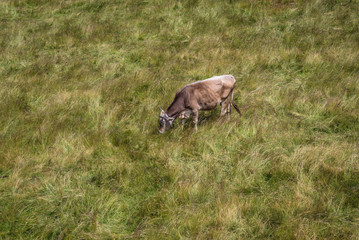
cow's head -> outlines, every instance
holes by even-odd
[[[171,127],[175,119],[176,118],[170,117],[168,116],[166,112],[161,109],[161,111],[159,121],[160,129],[159,127],[159,132],[162,133],[163,133]]]

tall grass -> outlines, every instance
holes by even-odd
[[[172,1],[40,0],[3,0],[0,6],[0,239],[307,239],[359,239],[359,2],[355,0],[275,1]],[[172,101],[176,91],[188,83],[221,74],[232,74],[237,78],[235,99],[243,113],[241,119],[234,113],[230,122],[225,125],[218,120],[219,110],[201,113],[198,133],[194,133],[191,122],[186,123],[184,131],[178,124],[164,136],[157,134],[159,107],[166,108]]]

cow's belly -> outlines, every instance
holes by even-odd
[[[207,102],[199,102],[200,108],[200,110],[211,110],[217,107],[220,103],[219,101],[211,101]]]

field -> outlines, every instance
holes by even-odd
[[[342,239],[359,239],[359,4],[358,0],[274,1],[136,0],[1,0],[0,8],[0,239]],[[166,109],[172,101],[177,90],[190,82],[224,74],[232,74],[236,79],[235,100],[242,112],[242,118],[233,109],[231,122],[225,123],[219,119],[220,109],[200,113],[198,131],[194,132],[192,121],[188,120],[183,131],[178,120],[171,130],[162,135],[158,133],[159,107]]]

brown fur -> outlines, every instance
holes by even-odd
[[[229,121],[231,110],[231,106],[232,102],[236,111],[241,115],[238,106],[233,101],[233,93],[236,81],[232,75],[224,75],[222,76],[217,76],[204,80],[195,82],[184,87],[177,92],[174,100],[168,108],[166,112],[167,116],[175,119],[179,117],[182,119],[189,117],[189,114],[184,114],[184,112],[189,112],[194,115],[193,120],[197,131],[198,111],[203,110],[210,110],[215,108],[216,106],[221,105],[221,116],[227,115]]]

